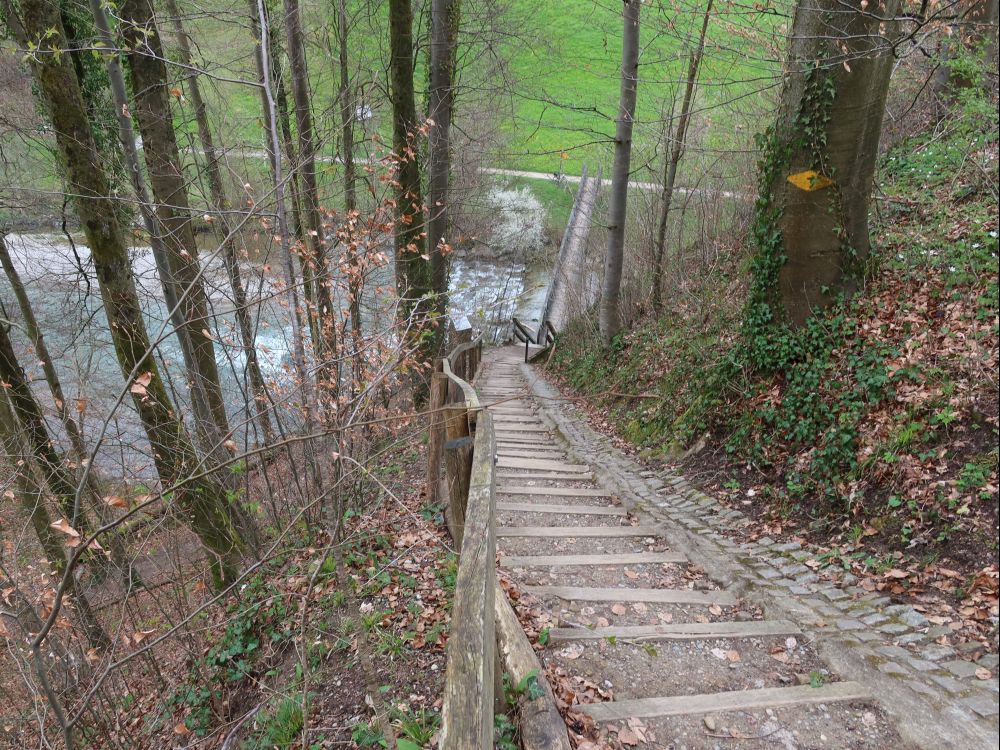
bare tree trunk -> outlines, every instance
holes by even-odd
[[[451,164],[450,132],[454,106],[454,82],[458,33],[462,0],[433,0],[431,8],[430,73],[429,112],[432,122],[429,132],[429,178],[428,189],[429,209],[427,247],[430,255],[432,287],[436,297],[435,313],[441,315],[447,308],[448,274],[445,253],[449,228],[449,184]]]
[[[759,256],[752,299],[769,306],[770,312],[762,315],[800,327],[815,308],[825,306],[844,294],[851,295],[862,282],[864,265],[870,250],[868,223],[869,200],[893,61],[890,41],[880,29],[880,17],[861,12],[861,0],[799,0],[777,123],[763,172],[758,217]],[[890,0],[883,14],[891,17],[899,6]]]
[[[185,333],[190,343],[190,358],[187,362],[198,434],[202,436],[203,448],[221,462],[226,461],[221,444],[230,436],[209,320],[209,307],[201,276],[193,224],[172,119],[167,82],[167,73],[151,0],[124,0],[121,6],[122,35],[129,50],[128,61],[133,80],[135,105],[133,114],[139,125],[149,177],[166,248],[172,283],[176,284]]]
[[[261,91],[265,128],[269,141],[268,148],[272,174],[286,294],[290,311],[294,318],[293,333],[293,362],[298,380],[307,431],[313,422],[308,370],[306,369],[304,343],[302,337],[303,324],[295,281],[296,277],[292,255],[286,211],[277,108],[272,91],[270,47],[268,41],[271,35],[264,0],[251,0],[251,15],[260,40],[256,46],[258,71],[261,83]]]
[[[658,314],[662,309],[662,289],[664,270],[666,229],[674,191],[678,166],[685,147],[685,141],[690,120],[694,92],[700,64],[703,54],[706,34],[714,0],[708,0],[697,46],[689,61],[687,78],[678,123],[669,155],[665,157],[665,166],[661,197],[660,213],[656,241],[656,250],[652,288],[652,309]]]
[[[229,584],[237,574],[242,543],[235,528],[233,512],[226,499],[224,488],[200,473],[197,455],[170,399],[152,355],[148,333],[144,325],[124,237],[109,194],[109,183],[89,124],[76,76],[67,60],[56,51],[64,47],[65,40],[57,8],[51,0],[22,0],[19,44],[26,49],[30,39],[49,38],[53,47],[30,54],[32,71],[49,112],[59,148],[60,156],[94,263],[110,332],[123,375],[130,388],[134,404],[149,440],[157,470],[165,488],[184,482],[174,495],[184,511],[183,516],[212,555],[211,566],[217,585]]]
[[[620,331],[622,324],[619,303],[624,251],[624,234],[627,211],[627,201],[633,126],[637,90],[640,16],[641,0],[624,0],[624,21],[621,88],[615,139],[615,152],[609,210],[609,233],[599,319],[601,335],[605,344],[609,344],[614,336]]]
[[[397,291],[402,302],[401,313],[408,317],[413,313],[421,299],[433,289],[433,281],[429,264],[424,258],[424,212],[419,164],[416,143],[419,126],[415,101],[414,81],[413,20],[411,0],[389,0],[390,67],[391,95],[393,110],[393,146],[397,161],[397,223],[395,229],[396,258],[395,262]]]
[[[292,88],[298,139],[298,162],[294,164],[302,177],[306,222],[308,229],[307,245],[309,252],[302,262],[303,277],[307,288],[313,288],[315,309],[309,312],[315,319],[314,329],[319,337],[313,342],[325,390],[324,397],[328,403],[335,404],[338,398],[339,380],[337,361],[337,332],[326,253],[326,232],[320,207],[315,162],[316,145],[312,119],[308,75],[301,21],[301,13],[298,0],[284,0],[286,37],[292,80]]]
[[[193,58],[188,37],[183,28],[179,9],[175,0],[164,0],[166,9],[171,15],[181,54],[181,62],[190,68],[186,84],[194,111],[201,145],[206,161],[206,168],[218,236],[222,243],[222,256],[234,297],[234,312],[246,358],[246,372],[255,403],[255,413],[266,443],[271,443],[274,435],[269,415],[270,402],[257,355],[254,328],[250,317],[247,296],[240,269],[236,242],[229,217],[231,203],[228,198],[219,161],[197,75],[193,71]]]

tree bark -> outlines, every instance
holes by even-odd
[[[246,373],[255,405],[254,411],[266,443],[272,443],[274,434],[269,415],[270,401],[257,356],[254,328],[250,317],[247,294],[242,279],[236,242],[229,216],[232,205],[227,195],[220,164],[198,78],[194,71],[193,58],[188,37],[184,30],[176,0],[164,0],[166,10],[171,16],[181,55],[181,62],[189,68],[186,85],[195,115],[201,147],[205,157],[208,182],[215,219],[216,234],[222,244],[222,256],[234,298],[234,312],[246,361]]]
[[[57,7],[53,0],[21,0],[22,47],[28,48],[30,40],[48,40],[45,46],[28,54],[39,92],[47,105],[69,186],[91,252],[112,340],[121,368],[152,449],[154,463],[165,488],[184,482],[175,495],[186,521],[212,555],[211,568],[217,585],[229,584],[237,576],[242,542],[234,525],[234,516],[222,487],[206,476],[200,476],[197,455],[170,399],[153,357],[134,282],[124,235],[114,210],[107,175],[96,147],[76,77],[65,57],[57,52],[66,46]]]
[[[449,228],[449,187],[451,163],[450,131],[454,107],[454,82],[461,4],[461,0],[433,0],[431,9],[430,74],[429,110],[430,119],[429,140],[428,190],[429,208],[427,246],[430,257],[432,288],[436,298],[435,312],[441,316],[447,308],[448,275],[446,250]]]
[[[230,432],[220,382],[210,324],[209,304],[201,277],[193,223],[172,118],[163,52],[151,0],[124,0],[121,6],[123,38],[128,49],[127,59],[132,74],[135,105],[133,115],[139,126],[150,182],[163,235],[171,278],[168,283],[176,285],[184,332],[189,342],[186,359],[196,419],[196,431],[201,437],[204,450],[221,463],[226,460],[222,446]]]
[[[652,288],[652,309],[658,314],[662,309],[662,288],[664,272],[666,231],[676,180],[678,165],[684,151],[686,136],[690,120],[693,97],[713,4],[713,0],[708,0],[697,46],[689,61],[688,71],[679,119],[669,155],[665,157],[665,166],[661,198],[660,212],[656,240],[656,249]]]
[[[761,190],[777,212],[776,228],[780,231],[780,247],[771,250],[786,260],[780,265],[776,287],[781,311],[775,311],[778,319],[782,316],[794,327],[802,326],[814,308],[827,306],[842,294],[851,295],[862,282],[864,264],[870,252],[868,208],[893,60],[889,41],[880,30],[880,18],[860,12],[862,0],[845,0],[852,10],[846,12],[844,0],[798,0],[772,157],[785,159]],[[896,0],[889,0],[883,15],[892,16],[898,8]]]
[[[301,263],[305,287],[313,290],[315,308],[309,312],[315,320],[312,330],[316,332],[314,347],[324,387],[324,401],[334,405],[338,399],[339,379],[337,363],[337,329],[332,297],[326,249],[326,232],[320,207],[315,162],[316,145],[312,119],[307,65],[303,37],[299,0],[284,0],[286,39],[292,79],[292,88],[298,143],[298,162],[293,164],[301,176],[306,219],[308,253]]]
[[[600,333],[605,344],[609,344],[622,327],[619,304],[624,251],[624,235],[627,212],[627,199],[633,127],[637,90],[640,16],[641,0],[624,0],[623,22],[624,20],[620,98],[615,137],[614,161],[609,210],[609,229],[604,278],[599,313]]]
[[[434,288],[429,261],[424,259],[425,227],[418,149],[414,140],[419,134],[414,85],[413,18],[411,0],[389,0],[390,65],[391,97],[393,112],[393,144],[396,160],[397,221],[395,229],[395,270],[397,290],[401,301],[401,314],[408,318],[414,313],[421,299]]]

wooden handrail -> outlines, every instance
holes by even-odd
[[[431,385],[427,495],[434,502],[447,498],[446,514],[449,530],[460,554],[452,612],[442,713],[441,750],[487,750],[493,747],[493,727],[497,649],[495,617],[496,608],[495,535],[495,438],[491,416],[483,410],[473,384],[481,366],[483,342],[481,338],[455,346],[447,356],[437,361]]]

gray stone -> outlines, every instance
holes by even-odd
[[[849,594],[838,588],[829,588],[821,591],[820,593],[828,599],[834,601],[844,600],[849,598]]]
[[[779,552],[790,552],[801,549],[801,544],[796,542],[790,542],[788,543],[777,544],[773,546],[773,550]]]
[[[966,706],[979,715],[985,717],[998,716],[998,701],[994,698],[983,695],[966,698],[962,701]]]
[[[938,665],[933,662],[917,658],[911,658],[906,659],[905,661],[909,666],[918,671],[925,672],[939,669]]]
[[[798,585],[793,586],[789,587],[789,593],[800,596],[808,595],[812,593],[810,589],[804,586]]]
[[[967,678],[974,677],[978,668],[976,664],[965,660],[953,660],[945,662],[941,662],[940,666],[946,669],[959,678]]]
[[[800,562],[804,561],[813,557],[811,552],[804,550],[799,550],[791,552],[790,557]]]
[[[878,670],[886,674],[903,676],[908,675],[907,670],[895,662],[886,662],[879,665]]]
[[[878,626],[878,630],[883,633],[892,636],[900,635],[903,633],[909,632],[910,628],[908,626],[898,623],[889,623],[889,624]]]
[[[891,658],[902,659],[906,659],[911,657],[910,652],[898,646],[884,646],[877,649],[878,653],[882,654]]]
[[[877,614],[868,615],[861,618],[862,622],[863,622],[867,625],[877,625],[887,621],[887,618],[885,616],[875,613]]]
[[[932,644],[921,650],[920,655],[925,659],[933,661],[939,661],[954,656],[955,652],[951,647],[938,644]]]
[[[768,537],[763,537],[757,540],[757,544],[764,547],[770,547],[775,544],[774,540]]]
[[[986,654],[979,659],[977,663],[982,666],[992,670],[997,668],[1000,663],[1000,657],[996,654]]]
[[[880,636],[876,633],[867,630],[865,631],[857,631],[855,634],[856,637],[863,641],[868,642],[874,641],[881,640]]]
[[[935,698],[939,697],[937,691],[927,684],[918,680],[908,680],[907,684],[910,689],[919,694]]]
[[[815,583],[819,580],[817,575],[810,571],[799,575],[795,576],[795,580],[801,584],[810,584]]]
[[[852,619],[840,619],[836,621],[836,626],[839,630],[846,631],[860,630],[864,629],[864,625],[860,621]]]
[[[918,632],[913,633],[909,633],[899,636],[896,640],[897,644],[902,645],[914,644],[916,643],[925,642],[927,639],[925,634]]]
[[[949,676],[943,675],[936,675],[932,674],[929,678],[950,693],[955,694],[963,692],[966,688],[964,684]]]
[[[800,564],[794,564],[779,567],[786,576],[795,576],[801,574],[810,572],[808,568]]]

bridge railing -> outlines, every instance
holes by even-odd
[[[440,746],[444,750],[468,750],[493,748],[494,703],[498,693],[495,683],[497,672],[496,625],[495,519],[494,474],[496,447],[491,415],[482,408],[472,383],[482,363],[482,338],[458,344],[447,357],[439,360],[432,378],[428,451],[428,493],[432,500],[446,500],[446,516],[450,533],[460,554],[448,644]]]

